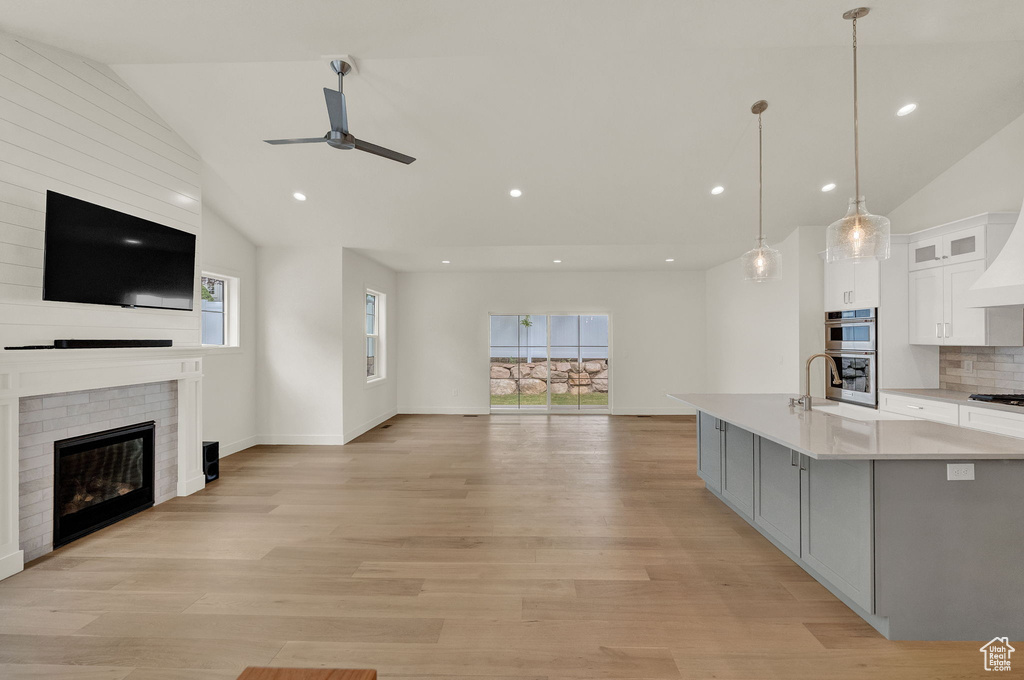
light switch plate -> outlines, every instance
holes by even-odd
[[[947,481],[963,481],[975,479],[973,463],[962,463],[960,464],[947,464]]]

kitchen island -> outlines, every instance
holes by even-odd
[[[996,636],[1024,639],[1024,440],[817,399],[811,411],[788,405],[789,394],[685,394],[668,396],[693,406],[698,412],[698,472],[708,489],[887,638],[912,640],[989,640]]]

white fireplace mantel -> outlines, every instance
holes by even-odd
[[[0,351],[0,580],[23,570],[25,557],[19,547],[19,400],[23,397],[177,380],[178,448],[178,467],[177,492],[179,496],[189,495],[205,487],[201,453],[202,413],[201,390],[202,368],[201,350],[197,348],[140,348],[136,349],[100,349]]]

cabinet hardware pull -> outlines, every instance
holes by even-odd
[[[943,254],[942,259],[947,259],[950,257],[946,255],[944,255]]]
[[[943,323],[940,322],[936,323],[936,337],[941,339],[942,335],[942,324]]]
[[[925,410],[923,406],[912,405],[908,404],[905,406],[910,409],[923,410]]]
[[[807,469],[808,468],[804,466],[804,458],[803,454],[800,454],[800,458],[799,459],[800,463],[799,468],[802,471],[806,471]]]
[[[951,323],[947,322],[946,324],[945,322],[945,337],[947,338],[951,337]]]
[[[797,466],[796,458],[797,454],[795,450],[791,450],[791,464],[792,468]]]
[[[933,260],[938,261],[942,258],[939,257],[934,257]]]

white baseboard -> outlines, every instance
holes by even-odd
[[[205,488],[205,474],[200,474],[190,479],[179,479],[177,487],[177,496],[187,496]]]
[[[398,414],[398,409],[393,409],[381,415],[370,419],[354,428],[347,429],[344,436],[345,444],[384,422]]]
[[[21,550],[17,550],[0,558],[0,580],[1,580],[20,572],[24,569],[24,552]]]
[[[259,445],[343,445],[345,440],[343,435],[260,435],[257,437]]]
[[[255,434],[232,443],[220,446],[219,453],[221,459],[237,452],[256,445],[259,443],[259,437]]]
[[[437,414],[460,415],[488,415],[490,412],[489,406],[481,407],[468,406],[444,407],[420,407],[408,406],[404,407],[400,406],[397,411],[400,414]]]

